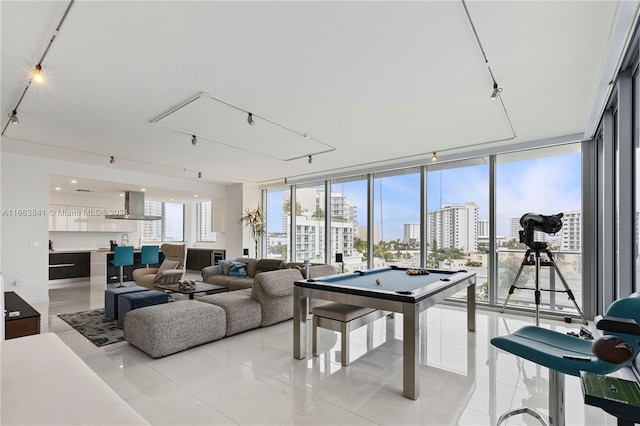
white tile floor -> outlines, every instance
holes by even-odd
[[[351,338],[352,365],[345,368],[340,365],[338,334],[320,329],[320,348],[324,351],[319,357],[300,361],[292,358],[292,321],[250,331],[156,360],[124,342],[98,348],[58,318],[56,314],[102,307],[103,291],[98,284],[50,290],[48,322],[43,317],[43,329],[56,333],[110,386],[128,403],[153,425],[209,425],[222,424],[267,425],[289,424],[328,425],[404,424],[419,425],[493,425],[503,412],[523,405],[547,413],[548,373],[546,369],[493,348],[488,341],[492,336],[505,334],[533,321],[531,317],[519,317],[478,310],[476,333],[466,332],[466,311],[444,306],[431,307],[421,319],[425,325],[421,333],[420,399],[412,401],[402,397],[401,318],[381,320],[353,332]],[[599,409],[583,405],[579,379],[566,376],[566,420],[568,425],[616,425],[616,419]],[[567,324],[556,321],[543,321],[543,325],[562,331],[579,329],[579,324]],[[538,424],[530,416],[516,416],[508,424]]]

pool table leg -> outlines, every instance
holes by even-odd
[[[418,304],[413,304],[405,303],[403,310],[403,396],[413,400],[417,400],[420,394],[420,389],[418,373],[419,347],[419,317]]]
[[[299,287],[294,287],[294,296],[293,300],[294,302],[293,335],[293,354],[295,359],[302,359],[306,358],[307,340],[307,326],[306,322],[307,318],[307,306],[308,298],[301,296]]]

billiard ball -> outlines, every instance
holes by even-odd
[[[379,279],[375,279],[377,280],[375,281],[377,285],[380,285],[381,283],[381,279],[377,278]]]

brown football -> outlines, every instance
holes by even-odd
[[[592,351],[596,357],[605,362],[613,364],[621,364],[626,363],[632,359],[634,355],[633,349],[629,343],[619,337],[611,335],[605,335],[594,341],[592,345]]]

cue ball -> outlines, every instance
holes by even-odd
[[[379,279],[375,279],[377,280],[375,281],[377,285],[380,285],[381,284],[381,280],[378,278]]]

